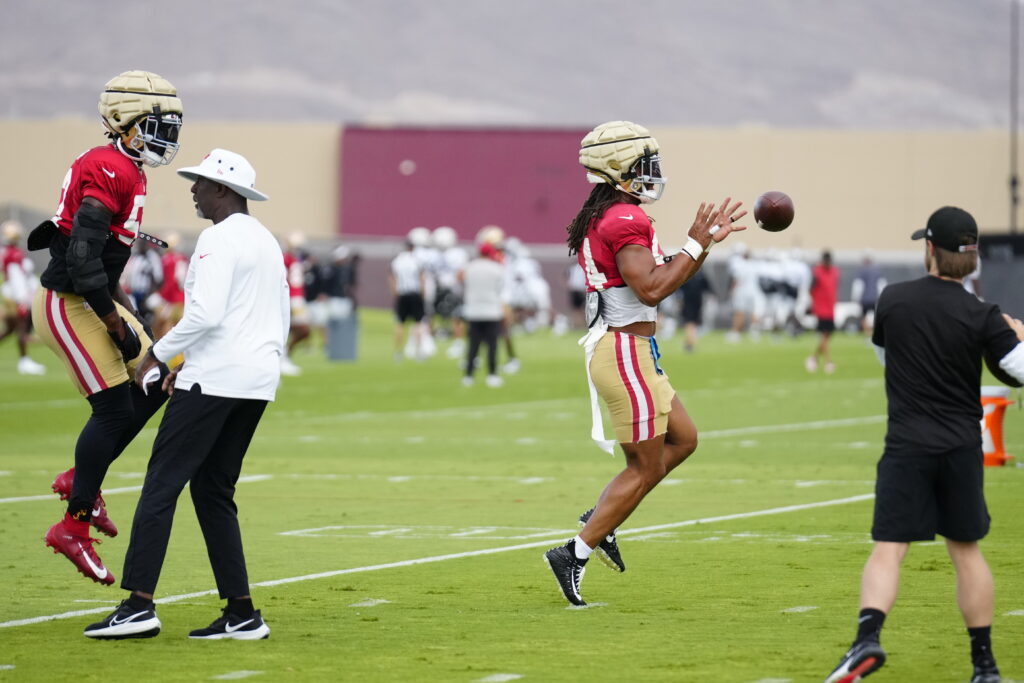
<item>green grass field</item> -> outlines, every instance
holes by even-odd
[[[835,342],[836,375],[806,374],[801,363],[814,339],[724,345],[721,334],[704,338],[698,354],[684,355],[679,337],[664,343],[663,365],[702,433],[699,450],[646,499],[619,535],[628,571],[620,576],[592,561],[582,586],[588,609],[568,609],[540,555],[575,532],[576,519],[623,464],[592,446],[582,355],[574,337],[518,336],[523,369],[499,389],[460,386],[457,365],[442,355],[423,363],[392,361],[389,316],[381,311],[363,311],[359,362],[333,364],[312,353],[298,354],[303,376],[285,379],[249,450],[237,496],[254,597],[273,633],[259,642],[190,642],[186,632],[211,622],[221,608],[189,497],[183,495],[158,593],[163,632],[149,641],[92,642],[80,633],[127,595],[122,589],[92,584],[42,544],[43,534],[64,510],[49,488],[53,476],[67,467],[87,408],[47,349],[35,345],[32,355],[50,368],[45,378],[18,376],[11,342],[0,347],[0,547],[0,590],[0,680],[188,681],[247,678],[270,681],[696,681],[754,683],[824,680],[854,635],[861,567],[868,554],[874,470],[884,435],[885,402],[881,368],[863,339],[839,335]],[[913,546],[904,569],[901,596],[882,636],[891,659],[872,681],[967,681],[970,674],[967,638],[954,601],[955,581],[942,541]],[[983,546],[998,582],[993,645],[1006,680],[1024,678],[1024,469],[1005,467],[985,472],[993,529]],[[112,468],[104,485],[107,505],[122,534],[97,548],[106,565],[120,578],[130,524],[157,423],[156,418]],[[1012,407],[1006,417],[1006,450],[1024,456],[1024,418]]]

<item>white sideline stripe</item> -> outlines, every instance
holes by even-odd
[[[730,429],[702,431],[698,433],[699,438],[716,438],[750,434],[756,434],[821,429],[836,427],[855,426],[884,422],[887,418],[886,414],[870,416],[830,420],[825,420],[777,425],[755,426]]]
[[[269,587],[330,577],[441,562],[449,560],[496,554],[510,551],[539,548],[564,539],[564,534],[546,540],[508,546],[470,551],[336,570],[253,583],[250,587]],[[717,516],[617,531],[618,536],[652,532],[660,530],[757,517],[865,501],[874,498],[874,493],[837,499]],[[14,627],[107,612],[109,608],[105,607],[9,621],[0,623],[0,628]],[[202,596],[217,595],[218,590],[210,590],[165,597],[154,601],[158,604],[167,604]]]
[[[524,676],[519,674],[505,673],[498,673],[477,679],[477,683],[505,683],[516,680],[522,679]]]
[[[6,498],[0,498],[0,504],[7,503],[38,501],[54,500],[56,494],[49,494],[30,496]],[[239,477],[238,483],[246,483],[264,481],[272,479],[274,475],[266,474],[255,474],[253,475],[243,475]],[[135,486],[104,489],[102,492],[104,496],[116,494],[142,491],[142,485]]]
[[[214,676],[212,676],[210,680],[230,680],[241,679],[265,673],[266,672],[261,671],[241,670]]]

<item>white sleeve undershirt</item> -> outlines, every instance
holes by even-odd
[[[1024,382],[1024,343],[1020,342],[1011,351],[1000,360],[999,364],[1000,368],[1015,378],[1019,381]]]
[[[873,344],[874,349],[877,357],[882,366],[885,367],[886,363],[885,358],[885,349],[884,347]]]

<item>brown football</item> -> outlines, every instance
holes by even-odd
[[[790,197],[785,193],[778,191],[768,191],[759,196],[755,202],[753,208],[754,217],[759,227],[769,232],[778,232],[787,228],[792,222],[794,218],[794,206]]]

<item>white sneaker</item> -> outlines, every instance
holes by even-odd
[[[726,343],[733,344],[740,342],[741,337],[740,333],[734,330],[731,330],[726,334],[725,339]]]
[[[469,387],[473,386],[474,382],[473,378],[469,376],[463,376],[461,381],[464,387]]]
[[[488,375],[486,379],[486,383],[488,387],[495,388],[503,386],[504,380],[500,376],[496,375]]]
[[[808,372],[812,373],[816,371],[818,366],[816,358],[812,356],[805,359],[805,368]]]
[[[46,372],[46,367],[34,361],[27,356],[24,356],[19,359],[17,367],[19,374],[26,375],[44,375]]]
[[[302,371],[300,367],[296,365],[286,356],[281,357],[280,365],[281,373],[287,376],[296,376],[300,375]]]
[[[517,358],[513,358],[506,362],[502,368],[502,371],[507,374],[516,374],[520,369],[520,362]]]
[[[449,346],[446,353],[448,358],[453,359],[461,359],[465,353],[465,345],[464,341],[460,339],[455,339]]]
[[[830,362],[825,364],[824,369],[825,374],[833,374],[836,369],[834,363]]]

